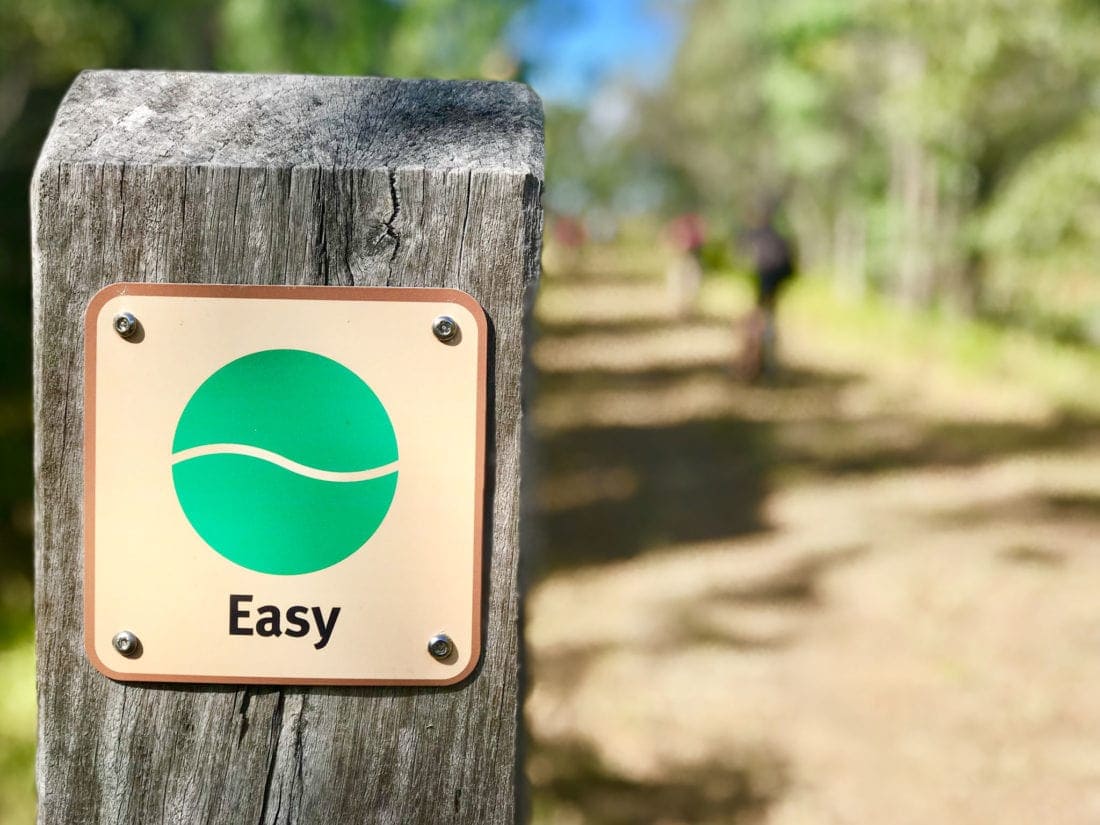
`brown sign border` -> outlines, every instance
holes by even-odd
[[[480,663],[482,651],[482,608],[483,574],[489,325],[485,311],[471,294],[452,288],[375,287],[341,287],[290,285],[271,286],[121,282],[105,286],[92,297],[85,312],[84,419],[84,648],[90,661],[100,673],[116,681],[162,683],[358,686],[451,686],[468,679]],[[104,304],[113,298],[126,295],[164,297],[307,300],[430,302],[457,303],[472,313],[478,327],[478,363],[477,412],[474,541],[474,575],[470,661],[458,675],[439,679],[370,679],[209,676],[194,674],[129,673],[115,670],[105,664],[95,651],[94,603],[95,597],[95,409],[97,319]]]

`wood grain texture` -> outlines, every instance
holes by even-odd
[[[516,817],[518,723],[520,443],[523,429],[521,384],[527,311],[537,276],[541,233],[542,113],[536,96],[517,84],[141,72],[93,72],[80,75],[62,104],[32,182],[37,506],[36,585],[39,720],[38,821],[44,825],[244,823],[506,823]],[[484,646],[482,662],[471,680],[451,688],[255,688],[126,685],[109,681],[88,664],[82,649],[82,313],[90,297],[105,284],[126,280],[162,282],[434,286],[467,290],[486,308],[492,327]]]

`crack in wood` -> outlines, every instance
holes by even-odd
[[[271,793],[274,783],[276,766],[279,754],[279,744],[282,732],[282,725],[285,702],[285,692],[281,688],[277,692],[276,704],[271,716],[269,740],[269,757],[263,785],[263,800],[257,825],[267,825],[267,812],[271,799]],[[277,822],[278,809],[276,809],[275,818]]]

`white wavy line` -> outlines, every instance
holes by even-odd
[[[173,464],[209,455],[228,454],[247,456],[263,460],[281,467],[302,476],[318,480],[348,483],[376,479],[396,472],[398,468],[397,461],[371,469],[345,472],[329,471],[310,467],[271,451],[250,445],[224,443],[203,445],[185,449],[173,454]]]

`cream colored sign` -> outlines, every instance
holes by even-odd
[[[98,292],[87,309],[85,393],[85,645],[91,661],[106,675],[119,680],[245,683],[362,684],[453,684],[472,672],[480,653],[487,324],[481,307],[465,292],[437,289],[210,286],[119,283]]]

